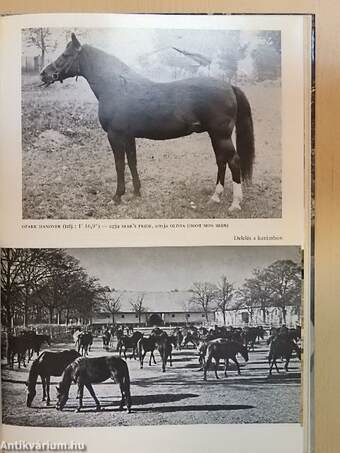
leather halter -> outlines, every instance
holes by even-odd
[[[82,52],[82,47],[79,47],[81,48],[75,50],[75,54],[74,55],[70,60],[67,65],[60,70],[53,73],[52,77],[54,81],[59,81],[62,83],[65,78],[66,78],[69,71],[72,67],[75,62],[77,62],[76,73],[76,80],[80,74],[80,66],[79,57],[81,50]],[[66,76],[62,78],[61,72]],[[55,65],[54,63],[55,70],[56,69],[57,69]]]

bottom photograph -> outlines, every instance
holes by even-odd
[[[302,271],[302,254],[300,246],[258,246],[224,247],[193,247],[65,249],[1,249],[1,314],[2,420],[5,424],[29,426],[62,427],[209,424],[279,423],[299,423],[301,419],[301,361],[303,350]]]

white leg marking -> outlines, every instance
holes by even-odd
[[[220,203],[220,197],[222,194],[224,190],[224,188],[219,182],[216,186],[215,191],[212,197],[211,196],[211,201],[218,203]]]
[[[241,183],[237,183],[233,182],[233,200],[231,205],[229,209],[230,212],[241,209],[240,204],[241,203],[243,198],[242,189]]]

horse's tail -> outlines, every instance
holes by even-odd
[[[240,158],[241,175],[243,180],[246,181],[251,182],[252,178],[253,164],[255,153],[254,135],[253,124],[251,109],[248,99],[240,88],[232,86],[237,102],[236,134],[236,144],[237,152]]]

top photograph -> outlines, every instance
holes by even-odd
[[[22,219],[174,219],[267,218],[280,219],[282,215],[282,64],[281,30],[206,29],[173,28],[167,28],[34,27],[21,29]]]

